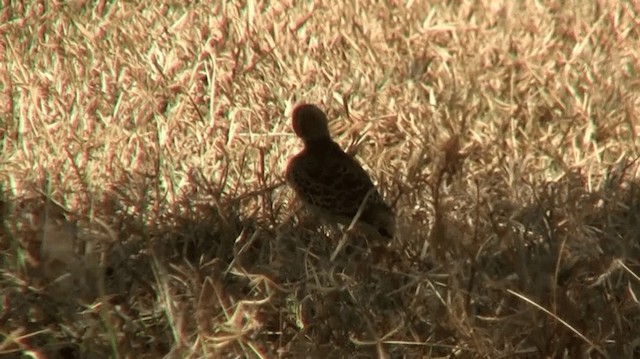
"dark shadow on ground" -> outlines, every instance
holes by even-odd
[[[461,355],[465,357],[552,357],[566,353],[570,358],[598,352],[613,357],[632,357],[639,353],[640,317],[637,295],[640,291],[640,183],[615,177],[596,190],[588,191],[585,179],[574,173],[558,181],[509,189],[498,177],[475,178],[479,188],[449,191],[435,208],[417,212],[410,204],[416,197],[433,195],[426,190],[411,193],[398,203],[399,235],[391,244],[372,243],[355,233],[333,263],[329,259],[343,233],[318,229],[319,223],[304,213],[293,216],[265,192],[239,198],[195,189],[176,204],[163,206],[159,200],[112,190],[90,202],[93,206],[70,212],[47,196],[2,200],[2,310],[0,323],[5,339],[1,352],[8,355],[31,351],[53,358],[111,358],[117,353],[140,357],[191,357],[264,354],[268,357],[363,358],[385,353],[394,358]],[[439,213],[438,233],[431,232],[435,212]],[[435,242],[423,252],[428,238]]]

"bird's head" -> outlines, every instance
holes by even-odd
[[[296,135],[306,143],[321,140],[330,139],[327,116],[325,114],[320,108],[312,104],[300,104],[295,107],[292,113],[292,126]]]

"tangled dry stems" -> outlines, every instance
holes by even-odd
[[[28,353],[53,357],[371,357],[635,357],[640,350],[639,269],[640,200],[638,174],[640,7],[634,2],[454,2],[439,4],[359,1],[329,6],[320,2],[235,3],[214,1],[195,4],[57,3],[9,4],[0,10],[1,53],[2,184],[2,354]],[[399,215],[398,238],[385,247],[356,235],[333,263],[328,260],[341,234],[319,228],[319,223],[300,209],[281,180],[285,161],[298,145],[287,124],[292,104],[301,100],[319,103],[329,114],[337,141],[356,150]]]

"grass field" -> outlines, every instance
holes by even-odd
[[[319,1],[237,2],[223,0],[146,2],[1,1],[0,10],[0,191],[2,195],[0,356],[50,358],[604,358],[640,358],[640,1],[352,1],[344,4]],[[397,213],[397,235],[391,243],[376,243],[355,232],[333,262],[329,259],[343,236],[305,211],[282,179],[287,160],[302,147],[290,128],[290,110],[297,102],[314,102],[327,111],[336,142],[354,152]]]

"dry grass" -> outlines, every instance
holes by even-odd
[[[423,1],[351,1],[348,5],[284,1],[277,3],[214,1],[190,2],[4,2],[0,9],[0,183],[2,187],[1,354],[43,357],[173,357],[398,358],[441,357],[472,358],[636,358],[640,356],[640,140],[640,4],[636,1],[452,1],[436,5]],[[300,210],[281,178],[286,161],[300,146],[289,128],[288,112],[297,101],[313,102],[328,110],[336,140],[344,146],[357,141],[358,154],[398,212],[399,236],[385,248],[355,236],[332,263],[329,258],[340,237]]]

